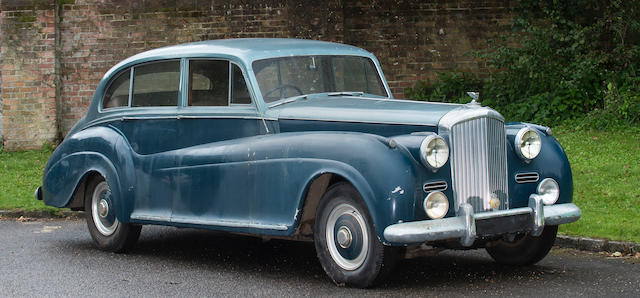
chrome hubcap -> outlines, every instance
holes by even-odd
[[[328,217],[325,228],[326,232],[327,247],[333,261],[340,267],[345,270],[352,271],[361,267],[364,263],[369,251],[369,233],[366,222],[362,214],[353,206],[344,202],[332,209]]]
[[[119,223],[110,207],[111,195],[112,195],[108,184],[104,181],[97,184],[92,194],[91,207],[91,217],[94,224],[99,233],[105,236],[109,236],[113,234],[118,227]]]
[[[337,237],[337,241],[341,248],[348,248],[351,244],[352,240],[352,236],[351,232],[347,227],[343,226],[338,229]]]
[[[108,204],[106,200],[105,199],[101,199],[98,205],[98,215],[102,218],[106,218],[107,215],[109,210]]]

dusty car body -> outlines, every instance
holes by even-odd
[[[109,70],[98,85],[88,111],[56,149],[45,168],[42,187],[35,194],[48,205],[86,211],[89,231],[100,248],[113,251],[126,251],[136,242],[141,225],[154,224],[203,228],[258,235],[314,240],[322,267],[337,284],[366,287],[383,277],[404,246],[423,243],[451,248],[486,247],[497,261],[512,264],[530,264],[544,257],[552,245],[558,225],[578,220],[581,211],[572,203],[572,173],[565,153],[548,128],[526,123],[505,123],[499,112],[475,103],[464,105],[394,100],[376,58],[365,50],[345,45],[316,41],[285,39],[237,39],[199,42],[151,50],[126,59]]]

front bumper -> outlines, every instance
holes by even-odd
[[[529,200],[528,207],[480,213],[475,214],[471,205],[465,203],[459,207],[458,216],[435,220],[428,220],[393,224],[384,229],[385,240],[391,243],[402,244],[411,244],[442,240],[459,239],[463,246],[467,247],[472,246],[477,237],[489,236],[520,232],[528,232],[534,236],[540,236],[545,225],[559,225],[577,221],[581,215],[580,209],[573,203],[544,206],[541,199],[536,195],[532,195]]]

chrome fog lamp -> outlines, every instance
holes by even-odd
[[[543,203],[546,205],[552,205],[558,200],[559,196],[559,185],[554,179],[550,178],[546,178],[538,185],[537,190],[538,195],[542,198]]]
[[[449,203],[447,197],[441,191],[435,191],[437,192],[432,192],[426,197],[424,201],[423,206],[427,215],[432,219],[439,219],[443,217],[447,214],[449,207]]]
[[[541,140],[540,136],[537,131],[529,127],[525,127],[519,130],[515,138],[515,150],[518,156],[526,161],[530,160],[534,158],[540,153],[541,149]]]
[[[449,155],[449,149],[447,144],[443,138],[439,136],[434,134],[426,137],[422,142],[420,148],[420,154],[421,160],[425,166],[427,166],[435,170],[440,168],[447,162]]]

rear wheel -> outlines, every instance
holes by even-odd
[[[318,257],[326,273],[336,284],[357,287],[369,287],[384,278],[393,268],[399,257],[400,248],[384,246],[377,237],[369,213],[358,192],[349,183],[338,183],[331,187],[324,195],[317,209],[314,233],[314,240]]]
[[[132,248],[140,235],[141,225],[129,224],[120,222],[116,217],[115,210],[113,207],[113,195],[108,184],[103,177],[98,177],[91,180],[86,188],[85,199],[85,210],[87,223],[89,231],[94,241],[100,249],[113,252],[125,252]]]
[[[528,234],[517,237],[512,241],[500,240],[485,248],[489,254],[496,262],[507,265],[529,265],[537,263],[547,255],[553,246],[557,234],[558,226],[545,226],[542,234],[538,237],[534,237]]]

